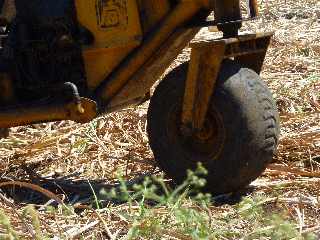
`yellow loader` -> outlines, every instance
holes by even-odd
[[[151,146],[156,160],[163,171],[177,183],[182,182],[186,176],[188,169],[195,169],[199,161],[208,170],[206,190],[214,194],[234,192],[246,186],[260,175],[271,160],[277,147],[279,135],[279,119],[276,105],[268,88],[259,77],[272,33],[238,34],[243,21],[257,17],[258,11],[256,0],[247,0],[249,17],[245,18],[242,13],[239,0],[19,0],[15,0],[11,19],[1,18],[0,85],[0,127],[3,131],[8,128],[36,123],[65,120],[72,120],[79,123],[86,123],[103,114],[107,114],[134,105],[139,105],[150,98],[150,90],[185,47],[189,45],[192,49],[190,60],[174,69],[164,77],[157,87],[150,101],[147,129]],[[216,39],[190,43],[202,27],[217,27],[223,37]],[[207,19],[213,13],[214,20]],[[0,3],[6,5],[8,0]]]

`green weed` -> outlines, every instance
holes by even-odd
[[[246,197],[237,205],[236,205],[232,214],[215,214],[210,210],[214,200],[210,195],[201,193],[199,189],[205,185],[205,180],[198,176],[202,176],[207,173],[200,164],[195,172],[189,171],[186,181],[175,189],[171,189],[162,177],[146,178],[142,184],[136,186],[129,190],[122,177],[119,177],[120,183],[120,191],[115,189],[107,193],[108,197],[126,202],[129,206],[129,211],[121,211],[118,213],[130,223],[128,234],[123,239],[163,239],[164,235],[169,238],[186,239],[274,239],[315,239],[312,235],[306,236],[301,236],[298,231],[294,222],[289,219],[285,213],[272,214],[264,209],[265,199],[262,197]]]
[[[1,240],[16,240],[20,239],[20,238],[18,234],[13,228],[9,219],[1,209],[0,212],[0,227],[3,228],[4,232],[5,233],[1,236],[0,237]]]

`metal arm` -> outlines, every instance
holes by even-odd
[[[215,10],[214,8],[215,16],[215,20],[219,23],[227,23],[218,26],[218,29],[224,33],[224,38],[236,37],[238,34],[238,30],[242,27],[242,23],[237,20],[241,20],[242,18],[240,7],[240,0],[216,0],[215,3]],[[229,23],[229,22],[233,22],[234,23]]]

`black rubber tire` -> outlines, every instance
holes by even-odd
[[[179,184],[185,179],[187,169],[195,169],[197,162],[202,162],[208,172],[206,190],[215,195],[220,194],[234,192],[241,190],[262,174],[267,165],[271,161],[276,150],[279,136],[279,118],[277,108],[271,93],[262,81],[257,73],[250,69],[242,68],[239,64],[227,59],[223,64],[217,82],[216,88],[211,101],[208,113],[210,123],[215,125],[219,134],[216,133],[204,145],[211,144],[212,154],[205,146],[203,151],[198,148],[199,143],[193,144],[180,133],[180,115],[188,64],[181,65],[168,74],[156,89],[150,103],[148,114],[148,125],[147,129],[151,148],[157,162],[165,173],[175,180]]]

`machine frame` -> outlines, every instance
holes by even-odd
[[[57,105],[51,105],[21,106],[0,112],[0,128],[7,128],[41,122],[64,120],[71,120],[82,123],[89,122],[101,114],[113,112],[135,104],[139,104],[145,100],[151,88],[179,54],[190,42],[203,26],[217,26],[224,34],[223,39],[202,43],[191,44],[192,53],[185,93],[182,115],[182,128],[186,134],[201,129],[206,113],[210,97],[213,91],[222,60],[226,58],[235,58],[246,66],[260,72],[272,33],[238,36],[238,31],[243,20],[241,13],[239,0],[178,0],[172,9],[172,3],[168,0],[148,0],[116,1],[121,12],[121,4],[126,4],[126,11],[117,13],[113,11],[110,1],[97,0],[94,5],[86,0],[76,0],[76,8],[79,22],[92,31],[93,35],[97,38],[93,46],[83,47],[83,55],[86,68],[87,80],[90,92],[86,97],[79,96],[78,101]],[[258,12],[256,0],[248,0],[250,18],[255,18]],[[215,12],[215,21],[207,21],[206,17],[213,11]],[[142,5],[145,19],[139,19]],[[92,15],[100,10],[100,14]],[[107,14],[104,19],[102,21],[103,14]],[[148,12],[153,14],[148,16]],[[204,71],[202,66],[206,66]]]

